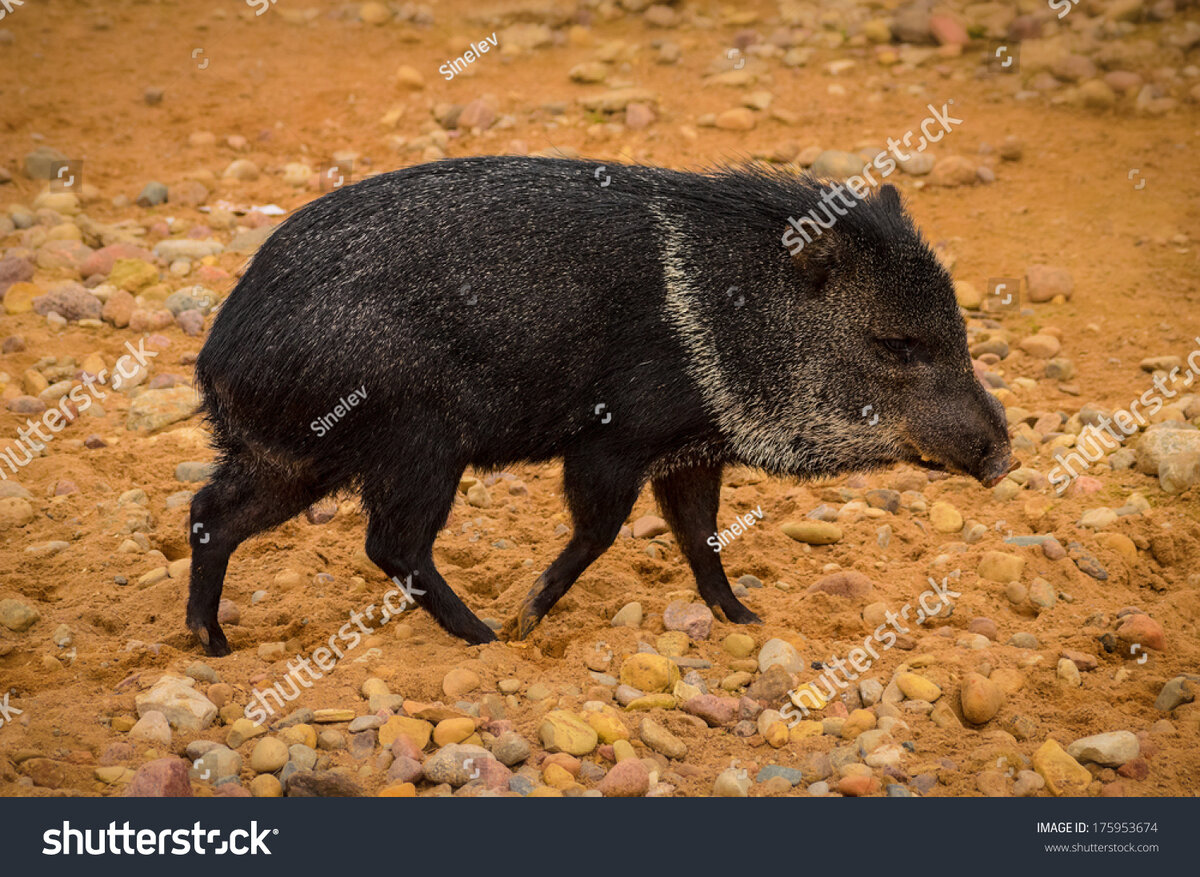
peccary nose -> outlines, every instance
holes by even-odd
[[[988,442],[987,449],[982,455],[975,471],[977,479],[985,486],[992,487],[998,484],[1012,471],[1018,466],[1018,461],[1011,455],[1011,447],[1008,436],[1006,416],[1002,404],[991,394],[984,392],[983,399],[987,414],[992,440]]]
[[[1018,461],[1010,454],[1006,443],[999,453],[986,458],[977,476],[978,480],[985,486],[993,487],[1000,483],[1006,476],[1018,466]]]

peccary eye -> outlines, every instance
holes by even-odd
[[[923,358],[924,349],[920,342],[911,338],[882,338],[878,341],[892,353],[901,358],[903,362],[908,363],[919,358]]]

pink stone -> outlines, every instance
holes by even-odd
[[[611,768],[597,786],[599,790],[605,797],[642,797],[649,791],[649,774],[644,764],[638,759],[629,759],[618,763]]]
[[[191,797],[192,793],[189,776],[189,763],[177,757],[166,757],[149,762],[137,770],[125,794],[126,797]]]
[[[970,38],[965,28],[954,18],[944,15],[932,15],[929,19],[929,29],[940,45],[953,45],[964,46],[968,44]]]
[[[666,630],[683,631],[693,640],[700,640],[705,639],[709,636],[714,619],[712,611],[705,605],[701,603],[686,601],[674,601],[667,605],[663,617]]]

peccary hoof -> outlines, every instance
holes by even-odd
[[[188,624],[191,629],[208,656],[213,657],[221,657],[229,655],[232,651],[220,626],[214,622],[210,625],[200,624],[196,625]]]

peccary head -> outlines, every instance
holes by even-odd
[[[793,259],[798,269],[814,279],[818,298],[830,312],[844,315],[842,319],[824,321],[824,348],[818,356],[822,371],[837,376],[837,410],[843,419],[843,440],[852,443],[848,456],[920,463],[969,475],[990,486],[1000,482],[1013,466],[1004,407],[980,383],[973,370],[964,324],[949,275],[904,212],[895,188],[887,185],[877,195],[849,211],[864,210],[842,228],[836,223],[811,253],[804,249]]]
[[[668,309],[691,351],[694,372],[732,453],[741,461],[777,472],[809,477],[875,469],[903,461],[971,475],[987,486],[998,483],[1013,467],[1004,408],[976,379],[968,350],[966,331],[949,275],[907,215],[893,186],[860,201],[847,193],[839,216],[820,205],[827,189],[804,177],[787,182],[769,173],[738,177],[749,201],[776,207],[785,189],[793,218],[815,207],[820,224],[805,224],[811,240],[790,252],[782,247],[778,264],[768,268],[741,266],[736,273],[744,306],[716,305],[671,280],[673,256],[680,275],[687,267],[684,253],[673,253],[668,234]],[[761,246],[764,228],[731,245]],[[772,245],[780,247],[779,231],[797,227],[794,222],[773,228]]]

